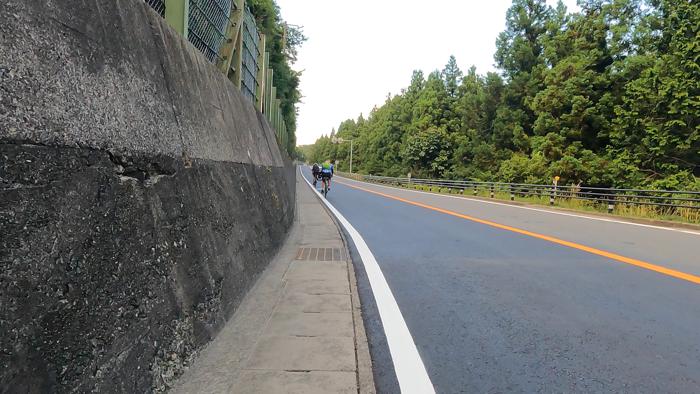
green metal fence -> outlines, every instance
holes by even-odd
[[[157,13],[163,17],[165,16],[165,0],[145,0],[145,2],[151,6]]]
[[[259,43],[260,45],[260,35],[257,29],[255,20],[250,12],[245,12],[243,17],[242,36],[242,51],[241,90],[243,94],[253,102],[255,102],[259,84],[257,80],[260,66],[257,61],[260,57]]]
[[[189,0],[188,37],[189,41],[203,53],[206,58],[213,62],[217,61],[219,56],[219,52],[223,43],[226,38],[226,30],[230,22],[230,18],[232,10],[232,5],[231,0]]]
[[[281,103],[276,93],[273,70],[269,66],[269,53],[265,52],[265,36],[259,32],[255,19],[247,7],[244,0],[145,0],[146,3],[165,19],[171,27],[184,36],[211,62],[215,64],[241,91],[244,97],[251,101],[266,117],[276,133],[279,145],[291,154],[293,148],[289,147],[289,137],[286,124],[281,111]]]

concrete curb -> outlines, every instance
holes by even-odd
[[[341,237],[345,245],[345,250],[348,256],[348,272],[351,289],[351,294],[353,315],[353,319],[355,330],[355,338],[357,370],[358,386],[358,392],[361,394],[375,394],[376,390],[373,375],[372,363],[367,336],[365,330],[355,272],[354,268],[354,264],[350,256],[346,238],[341,230]]]
[[[332,220],[336,227],[343,243],[348,262],[348,278],[350,283],[353,321],[355,332],[355,346],[356,352],[357,374],[358,394],[376,394],[371,355],[370,356],[369,346],[363,319],[354,265],[349,248],[349,244],[344,231],[337,219],[321,201],[321,205]],[[320,199],[317,194],[315,198]]]

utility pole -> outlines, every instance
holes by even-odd
[[[353,146],[354,140],[352,139],[348,140],[340,137],[333,137],[332,142],[332,143],[337,144],[343,143],[346,142],[350,142],[350,161],[349,170],[352,175],[353,161]]]

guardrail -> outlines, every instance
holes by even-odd
[[[608,212],[613,212],[616,206],[650,206],[663,209],[674,210],[686,209],[700,212],[700,192],[692,191],[676,191],[589,187],[577,185],[570,186],[562,185],[555,185],[492,182],[482,182],[462,180],[450,180],[391,177],[343,173],[338,173],[344,177],[376,183],[420,189],[457,194],[477,196],[485,195],[494,198],[498,196],[508,196],[512,202],[519,197],[524,199],[533,197],[548,200],[550,205],[555,205],[558,200],[577,200],[606,206]]]
[[[274,84],[274,73],[269,64],[269,53],[265,51],[265,35],[259,32],[255,19],[247,7],[245,0],[143,0],[152,8],[174,29],[183,36],[211,62],[216,65],[241,92],[248,99],[264,114],[275,131],[280,147],[289,151],[289,136],[281,109],[281,101],[277,96]]]

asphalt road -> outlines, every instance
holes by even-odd
[[[694,276],[700,274],[700,235],[584,218],[372,185],[336,177],[328,199],[363,237],[378,262],[399,307],[437,393],[572,392],[700,393],[700,284],[649,269],[507,229],[499,228],[372,193],[376,192],[506,226],[567,241]],[[366,276],[359,266],[358,279],[379,392],[390,393],[398,392],[397,380]]]

